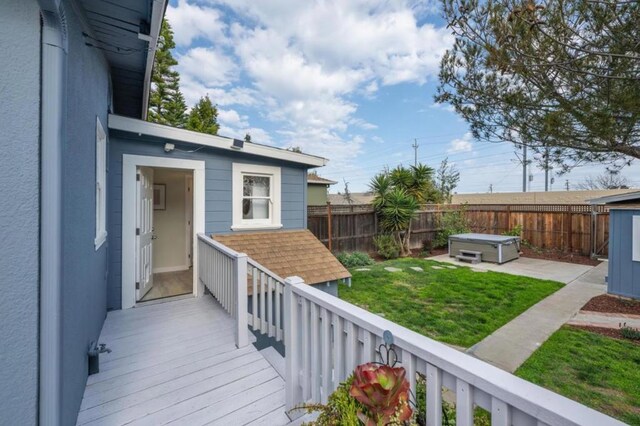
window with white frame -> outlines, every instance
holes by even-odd
[[[106,240],[107,235],[106,226],[106,134],[99,118],[96,118],[96,178],[95,185],[96,207],[96,220],[95,249],[98,250]]]
[[[283,226],[280,222],[281,212],[280,192],[281,180],[281,168],[275,167],[233,163],[233,203],[232,210],[233,220],[232,229],[236,230],[249,229],[276,229]]]

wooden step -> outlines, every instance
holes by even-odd
[[[469,257],[473,256],[474,257],[478,257],[480,258],[482,254],[483,253],[478,251],[466,250],[462,249],[458,252],[462,255],[468,256]]]

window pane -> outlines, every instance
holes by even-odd
[[[243,175],[243,196],[263,196],[267,197],[270,196],[270,178],[266,176],[257,176]]]
[[[243,219],[247,220],[256,219],[269,219],[269,200],[265,199],[243,199]]]

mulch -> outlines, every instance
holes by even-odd
[[[522,246],[521,249],[521,256],[526,257],[563,262],[586,265],[595,266],[599,265],[601,262],[588,256],[585,256],[573,253],[557,250],[534,249]]]
[[[582,325],[568,325],[571,327],[591,332],[613,338],[627,342],[640,346],[640,340],[634,340],[623,337],[619,329],[616,329],[597,327]]]
[[[609,295],[601,295],[593,298],[586,303],[582,308],[582,310],[586,311],[610,313],[616,313],[640,315],[640,301],[631,300]]]

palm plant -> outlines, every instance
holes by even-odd
[[[369,186],[374,194],[373,205],[379,217],[382,229],[393,236],[400,248],[401,255],[405,256],[410,254],[411,221],[415,216],[420,204],[432,201],[437,193],[433,183],[433,169],[421,164],[407,168],[399,166],[389,172],[378,174],[372,180]]]

